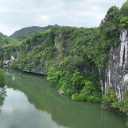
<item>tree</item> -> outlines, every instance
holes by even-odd
[[[128,15],[128,0],[122,5],[122,6],[120,10],[121,14],[121,17],[124,17]]]

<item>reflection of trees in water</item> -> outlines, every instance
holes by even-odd
[[[56,93],[57,91],[56,89],[49,86],[47,81],[44,77],[32,74],[30,74],[18,71],[11,70],[8,72],[6,72],[6,78],[7,87],[9,88],[13,88],[14,90],[18,90],[24,93],[30,103],[34,105],[36,109],[40,110],[45,111],[51,115],[51,119],[59,126],[81,128],[85,128],[85,126],[93,128],[98,125],[99,125],[99,127],[103,125],[106,120],[110,120],[107,122],[113,122],[114,120],[113,116],[111,117],[107,115],[108,112],[101,109],[100,110],[100,105],[86,102],[86,103],[81,102],[81,103],[71,101],[70,99],[65,96],[60,95]],[[118,122],[119,127],[122,127],[122,124],[117,121],[116,122],[116,126]],[[111,123],[111,125],[114,125],[114,123]],[[13,80],[14,76],[16,78]],[[93,124],[92,122],[93,120]]]
[[[1,110],[1,106],[2,106],[6,96],[6,87],[0,87],[0,112]]]
[[[7,74],[6,76],[7,80],[6,80],[8,89],[9,88],[13,88],[14,90],[18,90],[24,92],[29,102],[30,103],[34,105],[36,109],[40,110],[45,111],[51,115],[51,119],[59,126],[63,126],[67,127],[68,126],[73,127],[74,125],[77,127],[85,123],[82,122],[85,122],[85,117],[83,113],[84,110],[85,112],[93,109],[94,111],[92,112],[96,115],[95,109],[89,107],[88,106],[89,110],[85,109],[85,106],[83,105],[79,106],[77,102],[71,102],[66,96],[62,96],[58,94],[56,89],[49,86],[47,81],[44,77],[32,74],[30,74],[18,71],[11,70],[10,72],[6,73]],[[81,128],[85,128],[85,126],[81,126]],[[13,80],[13,77],[15,77],[15,80]],[[89,117],[91,118],[92,117],[88,115],[88,117]],[[99,116],[100,118],[100,114],[96,116]],[[99,121],[97,117],[97,122]],[[91,107],[93,107],[92,105]],[[73,121],[70,121],[71,120]]]
[[[6,92],[5,81],[5,76],[3,70],[0,69],[0,112],[1,110],[1,106],[2,106],[6,96]]]

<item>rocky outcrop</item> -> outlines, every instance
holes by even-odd
[[[99,69],[100,77],[101,75],[101,81],[100,79],[102,93],[106,93],[107,91],[108,86],[110,86],[114,88],[116,92],[116,95],[119,100],[123,98],[123,91],[126,89],[128,89],[128,37],[127,30],[123,28],[121,29],[120,30],[120,43],[118,47],[116,48],[114,48],[112,47],[109,54],[109,58],[108,65],[106,69],[106,70]]]
[[[61,95],[65,94],[65,92],[61,91],[58,93]]]
[[[10,60],[3,60],[3,64],[6,68],[7,67],[9,66],[9,62],[10,63],[15,59],[12,55],[10,58]]]

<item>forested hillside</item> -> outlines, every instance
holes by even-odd
[[[115,95],[115,91],[111,88],[109,88],[109,92],[102,96],[99,82],[100,78],[99,74],[98,69],[104,69],[107,67],[108,61],[109,52],[111,47],[116,48],[120,42],[119,37],[119,32],[120,28],[124,27],[124,28],[128,29],[128,0],[120,9],[115,6],[112,7],[108,10],[106,15],[97,28],[85,28],[65,27],[61,27],[57,26],[50,29],[44,32],[39,32],[28,38],[20,43],[10,45],[2,46],[0,50],[0,60],[10,57],[10,51],[15,58],[15,60],[9,64],[10,68],[15,68],[29,72],[37,73],[41,74],[48,75],[47,79],[48,79],[50,85],[56,87],[61,91],[64,91],[66,95],[70,95],[73,100],[78,100],[96,102],[100,102],[100,104],[102,100],[102,105],[109,107],[116,110],[121,113],[123,113],[126,117],[127,109],[127,105],[128,101],[126,100],[118,101]],[[30,32],[22,29],[26,31],[25,35],[30,36],[34,31]],[[17,38],[20,34],[13,37],[19,39],[19,37]],[[27,37],[22,38],[20,39],[24,39]]]
[[[33,34],[35,34],[37,32],[43,32],[47,30],[56,26],[59,26],[57,25],[51,25],[44,27],[34,26],[23,28],[13,33],[10,37],[21,41],[22,40],[29,38],[27,37],[33,36]]]
[[[1,33],[0,34],[0,47],[4,45],[9,45],[9,44],[13,45],[14,43],[18,43],[18,41],[14,39],[10,38],[7,36]]]
[[[96,102],[101,102],[101,95],[99,81],[99,77],[98,68],[106,68],[108,60],[109,51],[111,46],[116,47],[119,43],[119,28],[123,26],[127,27],[127,17],[123,10],[128,2],[126,2],[121,9],[114,6],[109,9],[105,17],[101,22],[100,26],[96,28],[85,28],[61,27],[57,26],[46,31],[41,33],[39,32],[20,43],[14,45],[2,46],[1,49],[0,59],[9,59],[10,53],[16,58],[10,65],[11,68],[16,68],[30,72],[42,73],[43,74],[48,74],[48,79],[50,84],[57,87],[68,95],[72,95],[72,99],[77,100],[86,100]]]

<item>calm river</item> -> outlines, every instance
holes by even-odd
[[[45,77],[33,74],[25,73],[20,71],[14,70],[5,70],[6,78],[6,88],[0,94],[4,96],[0,100],[0,128],[126,128],[125,125],[125,121],[122,117],[117,114],[116,113],[107,111],[100,108],[100,104],[98,104],[87,102],[75,102],[70,99],[70,97],[64,95],[60,95],[57,93],[57,89],[49,86],[47,81]],[[5,96],[4,97],[5,92],[7,96]]]

